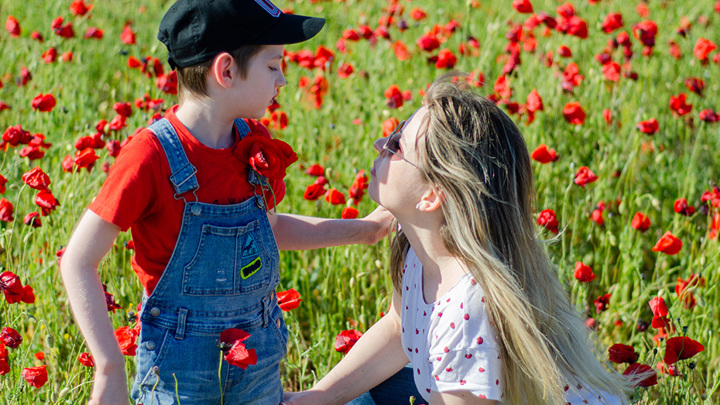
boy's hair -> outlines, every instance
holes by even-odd
[[[206,85],[206,80],[211,66],[215,58],[212,58],[208,60],[197,64],[185,67],[176,67],[179,91],[183,95],[187,93],[200,97],[204,97],[208,96]],[[241,78],[246,79],[250,60],[263,49],[264,45],[243,45],[236,49],[229,52],[237,65]]]

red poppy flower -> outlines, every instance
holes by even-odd
[[[609,33],[615,30],[624,26],[624,25],[621,13],[610,13],[606,15],[606,17],[601,25],[604,32]]]
[[[621,70],[621,68],[619,64],[613,61],[604,64],[601,69],[605,79],[610,81],[617,82],[619,81]]]
[[[525,108],[529,111],[534,112],[544,110],[543,100],[536,89],[533,89],[528,95],[526,99],[526,103]]]
[[[403,61],[404,61],[410,58],[409,57],[407,46],[402,42],[403,41],[397,40],[391,46],[395,55],[398,60]]]
[[[592,211],[591,216],[591,220],[596,223],[596,224],[601,226],[604,224],[603,211],[602,209],[596,209]]]
[[[427,52],[431,52],[436,49],[440,47],[440,42],[435,34],[431,33],[427,33],[418,38],[416,43],[420,49]]]
[[[0,194],[4,194],[6,190],[6,185],[8,181],[4,176],[0,175]]]
[[[136,36],[129,23],[126,23],[121,33],[121,41],[123,44],[130,45],[134,45],[136,42]]]
[[[706,281],[705,278],[698,274],[692,274],[686,281],[679,277],[678,276],[675,288],[675,292],[679,299],[683,300],[686,309],[692,309],[695,305],[695,300],[691,290],[688,289],[698,287],[703,287]]]
[[[533,11],[533,7],[529,0],[513,0],[512,7],[519,13],[525,13],[525,14],[534,12]]]
[[[680,360],[688,359],[693,357],[700,352],[704,351],[704,346],[698,342],[686,336],[680,336],[669,338],[666,343],[666,350],[664,358],[664,362],[670,366]]]
[[[624,363],[633,364],[638,360],[639,356],[635,351],[634,347],[620,343],[616,343],[608,349],[609,356],[609,360],[615,363],[619,364]]]
[[[52,94],[40,94],[34,98],[31,103],[32,108],[39,111],[44,112],[50,112],[54,108],[56,104],[56,100]]]
[[[344,207],[341,213],[341,218],[344,219],[354,219],[358,217],[359,213],[359,212],[355,207],[347,206],[349,207]]]
[[[651,222],[648,216],[638,211],[634,216],[631,222],[631,226],[632,228],[641,232],[645,232],[651,226]]]
[[[557,234],[558,230],[559,223],[556,217],[555,212],[551,209],[544,209],[539,215],[537,220],[537,224],[544,227],[551,232]]]
[[[293,309],[297,308],[302,300],[300,297],[300,293],[294,289],[283,291],[277,293],[277,302],[279,307],[284,311],[289,311]]]
[[[259,134],[250,133],[240,141],[233,153],[243,164],[248,164],[261,175],[267,178],[280,180],[284,178],[286,174],[287,167],[299,159],[290,145],[280,140],[267,138]]]
[[[594,304],[596,307],[596,311],[598,314],[606,310],[609,304],[609,300],[611,296],[610,292],[609,294],[605,294],[598,297],[594,300]]]
[[[692,92],[698,94],[699,96],[703,96],[703,92],[705,88],[705,82],[701,78],[695,77],[689,77],[685,79],[684,83],[687,89]]]
[[[717,45],[713,42],[707,39],[701,37],[697,41],[694,47],[693,54],[701,61],[706,61],[709,54],[717,49]]]
[[[663,317],[668,316],[669,312],[667,305],[662,297],[655,297],[649,301],[649,305],[654,316],[658,316]]]
[[[40,351],[39,351],[35,353],[34,356],[36,359],[41,361],[43,360],[45,356],[44,352]]]
[[[316,183],[314,183],[306,187],[303,197],[305,200],[314,201],[318,199],[324,195],[325,191],[324,185]]]
[[[78,16],[83,16],[93,8],[93,4],[89,6],[85,4],[83,0],[75,0],[71,3],[70,8],[71,15],[72,14]]]
[[[0,198],[0,221],[7,222],[12,222],[13,218],[14,206],[10,201],[3,197],[4,198]]]
[[[652,48],[655,44],[655,40],[657,33],[657,25],[654,21],[650,20],[645,20],[635,25],[634,25],[632,30],[635,37],[637,39],[646,47]]]
[[[115,335],[120,347],[122,353],[127,356],[136,356],[138,331],[137,331],[129,326],[123,326],[115,330]]]
[[[686,103],[686,96],[684,92],[676,96],[671,96],[670,99],[669,106],[672,111],[679,116],[684,116],[692,111],[692,105]]]
[[[26,215],[23,220],[24,224],[36,228],[41,226],[42,224],[41,225],[40,213],[39,213],[35,211]]]
[[[450,69],[454,67],[457,62],[457,57],[448,49],[442,49],[439,53],[437,59],[435,63],[435,67],[439,69]]]
[[[709,123],[713,123],[720,122],[720,114],[719,114],[711,109],[704,109],[706,110],[702,110],[699,114],[699,118],[703,121]]]
[[[6,21],[5,28],[8,33],[13,37],[15,38],[19,37],[20,33],[21,33],[21,29],[20,25],[18,21],[14,16],[10,15],[9,15]]]
[[[343,63],[338,69],[338,77],[343,78],[348,78],[354,71],[352,64],[347,63]]]
[[[345,204],[346,202],[345,195],[337,190],[336,188],[332,188],[325,193],[325,200],[330,203],[334,205],[338,205]]]
[[[583,187],[587,184],[595,182],[598,178],[588,167],[582,166],[575,175],[574,182],[581,187]]]
[[[682,241],[671,233],[670,231],[667,231],[658,241],[652,249],[652,251],[658,252],[662,252],[669,255],[675,255],[681,250],[682,246]]]
[[[354,201],[355,205],[358,205],[362,198],[366,189],[369,187],[368,178],[364,171],[365,170],[360,170],[356,175],[354,180],[348,191],[348,195]]]
[[[320,176],[324,174],[324,169],[321,165],[317,164],[314,164],[304,171],[306,172],[305,173],[312,176]]]
[[[560,57],[568,58],[572,57],[572,52],[570,48],[563,44],[558,48],[557,53]]]
[[[385,90],[384,95],[387,100],[387,106],[392,109],[396,108],[400,108],[404,102],[404,98],[402,93],[397,85],[393,84]]]
[[[578,261],[575,265],[574,277],[581,282],[590,282],[594,280],[596,276],[590,267]]]
[[[63,24],[64,20],[63,17],[57,17],[51,24],[51,28],[55,34],[61,37],[66,38],[73,38],[75,35],[71,22],[67,22],[64,26]]]
[[[655,118],[651,118],[651,119],[644,121],[639,122],[636,127],[639,130],[643,133],[650,135],[653,135],[658,132],[659,128],[659,123]]]
[[[78,356],[78,360],[83,366],[91,368],[95,366],[94,359],[89,353],[85,352],[83,352]]]
[[[588,36],[588,31],[587,22],[583,20],[576,15],[571,16],[566,18],[561,16],[557,21],[557,26],[554,28],[559,32],[569,35],[575,36],[582,39],[586,39]]]
[[[22,181],[30,187],[37,190],[46,190],[51,183],[49,176],[39,167],[36,167],[31,170],[23,174]]]
[[[24,368],[21,373],[22,377],[28,382],[28,384],[36,388],[40,388],[48,381],[48,377],[46,365],[41,366],[37,367]]]
[[[540,144],[531,154],[531,158],[536,161],[541,162],[539,163],[544,164],[556,161],[560,158],[559,157],[554,149],[548,149],[545,144]]]
[[[57,51],[54,47],[50,47],[49,49],[42,53],[41,57],[44,63],[49,64],[55,62],[57,58]]]
[[[349,330],[344,330],[339,333],[336,337],[336,341],[334,347],[336,351],[346,354],[362,336],[364,334],[354,329]]]
[[[569,102],[564,106],[563,111],[563,115],[566,121],[574,125],[582,125],[586,117],[585,113],[579,102]]]
[[[634,363],[629,365],[627,369],[622,373],[633,381],[633,386],[647,387],[652,386],[657,384],[657,376],[655,371],[649,366],[644,364],[638,363]],[[651,374],[650,376],[645,378],[640,381],[636,381],[636,377],[634,378],[635,375],[643,375],[645,374]]]
[[[43,216],[46,216],[60,204],[54,196],[50,190],[42,190],[38,192],[35,198],[35,203],[41,208]]]
[[[249,365],[253,365],[257,363],[257,357],[255,349],[248,350],[242,342],[249,338],[250,334],[241,329],[231,328],[223,331],[220,335],[220,340],[223,345],[224,358],[229,364],[246,369]]]
[[[3,327],[0,333],[0,339],[4,345],[10,348],[17,348],[21,343],[23,339],[18,332],[14,329],[7,327]]]
[[[126,117],[130,117],[132,114],[132,107],[131,103],[127,102],[116,102],[112,107],[115,112],[119,115]]]
[[[680,215],[690,216],[695,213],[695,207],[688,205],[686,198],[680,198],[674,202],[674,211],[677,213],[682,214]]]
[[[410,12],[410,17],[414,20],[419,21],[425,19],[427,15],[425,11],[418,7],[414,7]]]

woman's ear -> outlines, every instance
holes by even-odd
[[[438,190],[437,191],[430,187],[422,196],[420,202],[416,205],[416,209],[421,211],[428,212],[434,211],[440,208],[442,204],[442,192]]]
[[[213,60],[210,66],[210,70],[208,74],[208,78],[216,83],[223,88],[227,88],[231,87],[233,79],[236,77],[236,68],[233,57],[228,52],[220,52]]]

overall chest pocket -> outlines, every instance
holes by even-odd
[[[182,289],[184,294],[193,295],[231,295],[255,291],[271,284],[273,265],[270,257],[266,252],[259,221],[255,220],[243,227],[222,227],[210,225],[203,225],[196,254],[183,271]]]

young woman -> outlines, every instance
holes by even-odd
[[[491,102],[454,84],[461,81],[446,76],[433,84],[428,91],[423,106],[389,136],[374,142],[379,155],[374,164],[368,195],[391,212],[400,225],[392,246],[391,267],[394,290],[391,310],[362,337],[342,361],[310,391],[286,396],[286,404],[343,404],[401,371],[412,374],[420,396],[414,404],[625,404],[628,381],[602,364],[587,327],[571,304],[541,243],[537,238],[532,212],[534,194],[531,161],[523,137],[511,119]],[[399,397],[393,403],[408,404],[408,397]]]

